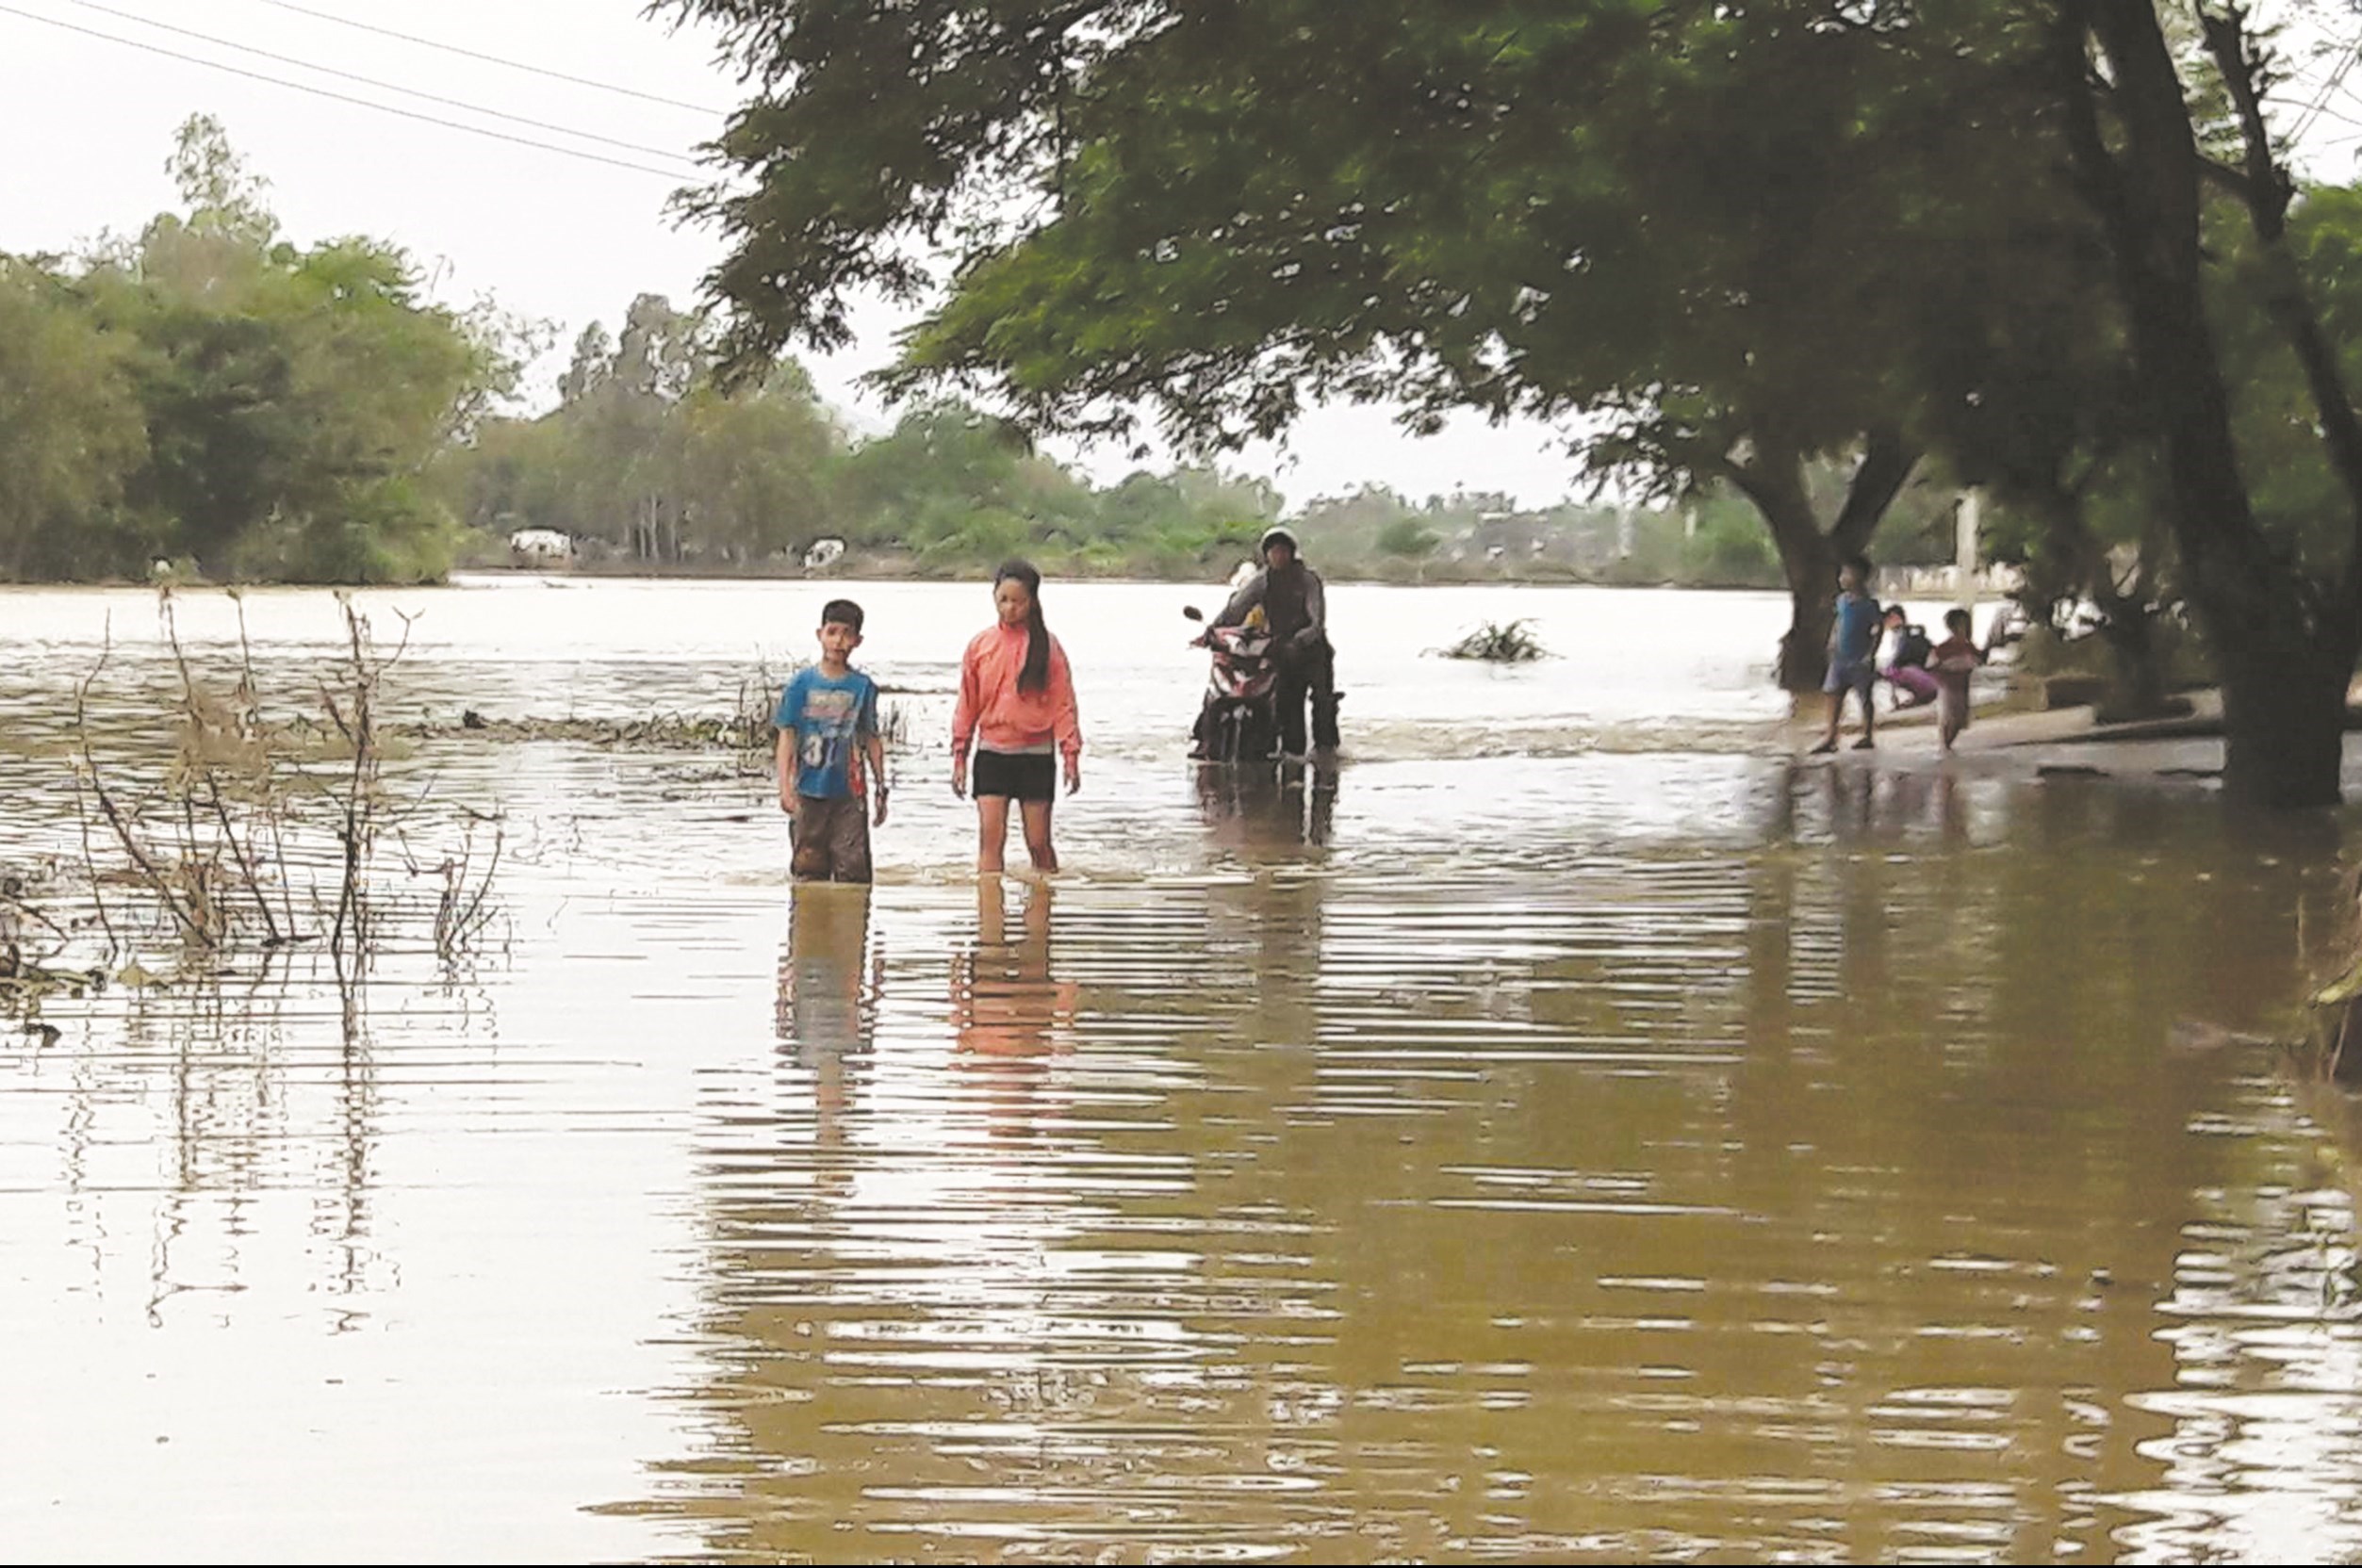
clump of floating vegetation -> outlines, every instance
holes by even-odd
[[[1454,643],[1435,652],[1441,657],[1456,660],[1503,663],[1516,663],[1538,661],[1548,657],[1548,651],[1532,630],[1532,622],[1526,618],[1504,623],[1484,622]]]

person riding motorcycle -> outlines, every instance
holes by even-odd
[[[1338,743],[1333,648],[1326,636],[1324,586],[1319,574],[1303,562],[1300,547],[1290,530],[1277,526],[1264,533],[1258,550],[1264,565],[1238,589],[1213,623],[1214,627],[1239,626],[1258,608],[1268,620],[1280,667],[1276,695],[1282,752],[1299,757],[1305,752],[1305,703],[1310,697],[1313,744],[1333,750]]]

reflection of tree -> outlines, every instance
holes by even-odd
[[[141,1299],[150,1324],[162,1328],[183,1298],[228,1299],[249,1288],[269,1250],[299,1250],[320,1275],[312,1286],[340,1331],[359,1321],[365,1300],[391,1281],[375,1212],[384,1117],[377,1052],[365,1010],[331,978],[324,958],[307,977],[284,956],[257,961],[247,975],[189,974],[174,989],[138,988],[120,1020],[89,1019],[61,1036],[56,1058],[69,1074],[58,1137],[69,1237],[90,1257],[92,1294]],[[301,1220],[279,1228],[269,1217],[292,1193],[301,1195]],[[125,1251],[119,1238],[146,1233],[146,1247]]]

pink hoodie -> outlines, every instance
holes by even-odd
[[[1058,751],[1069,758],[1079,755],[1082,745],[1074,694],[1068,661],[1056,636],[1051,636],[1047,681],[1041,692],[1021,693],[1018,682],[1028,648],[1029,629],[996,625],[975,637],[963,655],[960,694],[953,725],[954,757],[966,758],[978,738],[987,749],[1018,753],[1056,743]]]

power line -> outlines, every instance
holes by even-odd
[[[676,181],[684,178],[681,172],[466,123],[230,65],[191,56],[156,44],[121,37],[0,3],[1,13],[158,56],[399,117],[517,145]]]
[[[711,106],[687,102],[584,77],[399,31],[292,3],[288,0],[258,0],[262,4],[333,24],[481,61],[584,87],[712,116],[727,112]]]
[[[88,0],[65,0],[69,4],[126,21],[312,72],[492,118],[643,154],[694,162],[676,150],[633,142],[504,111],[367,76],[159,21],[144,15]]]

